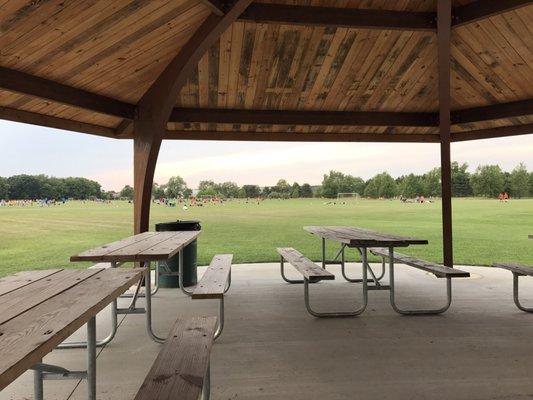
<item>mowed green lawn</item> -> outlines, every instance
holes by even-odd
[[[403,252],[437,262],[441,261],[441,223],[440,204],[405,204],[395,200],[350,200],[345,204],[327,205],[323,199],[299,199],[295,200],[268,200],[260,203],[237,200],[221,205],[212,204],[183,210],[180,206],[174,208],[153,204],[151,218],[152,224],[179,219],[200,219],[203,229],[199,242],[199,264],[206,264],[215,253],[234,253],[235,263],[277,261],[275,248],[279,246],[293,246],[317,261],[320,256],[320,240],[301,229],[306,225],[351,225],[392,233],[429,239],[428,246],[412,246]],[[80,251],[122,238],[132,233],[132,204],[118,201],[108,204],[76,201],[64,205],[49,207],[0,207],[0,276],[22,270],[72,266],[69,256]],[[456,263],[488,265],[495,261],[512,261],[533,264],[533,240],[528,240],[527,235],[533,233],[533,200],[513,200],[508,203],[501,203],[495,200],[455,199],[453,203],[454,213],[454,243]],[[333,252],[334,244],[330,244],[329,253]]]

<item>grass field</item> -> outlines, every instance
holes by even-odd
[[[275,250],[276,246],[293,246],[317,261],[320,256],[319,239],[301,230],[304,225],[350,225],[428,239],[430,244],[426,246],[412,246],[404,252],[438,262],[441,257],[440,204],[405,204],[398,201],[378,200],[351,200],[346,204],[326,205],[322,199],[300,199],[296,200],[268,200],[259,204],[240,201],[229,202],[224,205],[207,205],[203,207],[192,207],[185,211],[179,207],[173,208],[153,204],[151,224],[178,219],[198,219],[202,222],[203,232],[199,240],[199,262],[204,265],[217,252],[234,252],[236,262],[261,262],[278,260]],[[70,255],[89,248],[122,238],[132,233],[132,204],[117,201],[110,204],[86,202],[71,202],[65,205],[49,207],[0,207],[0,276],[20,270],[37,269],[72,265],[68,260]],[[533,263],[533,240],[527,240],[527,234],[533,234],[533,200],[514,200],[504,204],[494,200],[467,199],[455,199],[453,203],[454,211],[454,238],[455,260],[457,264],[474,264],[487,265],[497,260]]]

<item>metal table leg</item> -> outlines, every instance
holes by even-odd
[[[367,274],[366,259],[367,251],[366,252],[366,247],[363,252],[363,276],[362,280],[363,286],[363,304],[357,309],[352,311],[338,312],[319,312],[312,309],[310,302],[309,285],[309,279],[304,279],[304,293],[305,305],[308,312],[313,316],[322,318],[343,317],[351,317],[359,315],[364,312],[367,306],[368,302]]]
[[[87,398],[90,400],[96,400],[96,317],[92,317],[87,324]]]
[[[201,399],[204,400],[209,400],[210,398],[210,377],[211,373],[210,372],[210,364],[209,362],[208,366],[205,378],[204,377],[204,382],[202,390]]]
[[[145,295],[146,309],[145,311],[146,315],[146,326],[147,332],[150,338],[156,342],[162,343],[167,339],[159,337],[153,332],[152,323],[152,315],[151,310],[152,312],[151,299],[151,272],[148,268],[145,278],[145,287],[146,297]]]
[[[516,306],[521,310],[525,312],[532,313],[533,313],[533,308],[526,307],[521,304],[519,298],[519,277],[520,275],[514,272],[513,273],[513,299]]]
[[[33,370],[34,380],[34,394],[35,400],[43,400],[43,380],[42,371],[39,369],[35,369]]]
[[[326,239],[324,238],[322,238],[322,268],[325,269],[326,269]]]

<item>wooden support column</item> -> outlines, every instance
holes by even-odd
[[[452,213],[452,193],[451,170],[451,153],[450,149],[451,135],[450,129],[451,121],[451,115],[450,104],[451,100],[450,87],[450,51],[451,29],[451,0],[438,0],[437,19],[438,53],[438,80],[439,102],[439,122],[441,169],[442,208],[443,260],[445,266],[453,267]]]
[[[241,14],[250,4],[253,0],[236,0],[223,16],[211,14],[206,19],[153,83],[140,100],[137,106],[133,129],[134,133],[134,223],[135,233],[140,233],[148,230],[153,180],[157,158],[166,127],[177,98],[182,87],[206,51],[219,39],[222,34]]]

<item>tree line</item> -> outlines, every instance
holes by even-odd
[[[339,193],[356,193],[361,196],[372,198],[393,198],[399,196],[410,198],[418,196],[437,197],[441,196],[440,175],[440,168],[435,168],[423,174],[410,174],[394,178],[388,172],[382,172],[367,180],[337,171],[331,171],[323,176],[322,184],[313,186],[308,183],[290,183],[282,178],[273,186],[262,187],[252,184],[240,186],[231,181],[219,183],[209,180],[204,180],[199,183],[195,197],[246,198],[306,198],[315,197],[336,198]],[[133,199],[133,188],[127,184],[119,193],[102,191],[101,186],[98,182],[84,178],[71,177],[67,178],[57,178],[44,175],[17,175],[6,178],[0,177],[0,199],[61,199],[65,198],[82,199],[96,198],[107,199],[118,198]],[[453,162],[452,167],[452,194],[456,197],[466,197],[470,196],[496,198],[499,193],[506,192],[513,198],[533,197],[533,172],[529,172],[522,162],[510,172],[503,171],[498,165],[479,165],[473,173],[468,171],[468,164]],[[153,198],[190,198],[194,192],[180,176],[174,176],[165,184],[154,184],[152,194]]]

